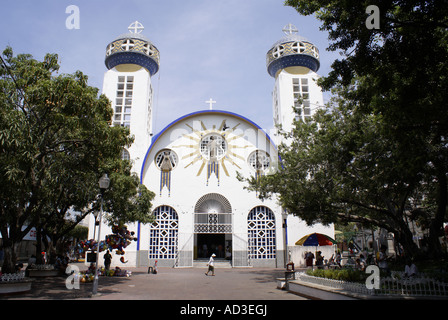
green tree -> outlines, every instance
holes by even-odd
[[[309,15],[314,14],[322,23],[321,29],[328,32],[330,44],[328,49],[332,51],[340,50],[343,57],[333,62],[331,72],[319,83],[327,90],[340,86],[351,89],[343,94],[343,98],[357,107],[351,111],[369,116],[373,115],[384,123],[382,134],[383,139],[395,143],[396,153],[401,152],[403,157],[395,159],[394,167],[408,166],[407,173],[415,175],[420,184],[413,187],[425,192],[423,199],[425,207],[419,211],[429,223],[430,237],[429,247],[435,257],[441,253],[438,237],[442,235],[442,225],[446,218],[446,211],[448,200],[447,178],[448,164],[448,150],[446,141],[448,129],[448,114],[446,110],[448,102],[448,7],[445,1],[422,1],[388,0],[364,1],[352,0],[348,1],[336,0],[287,0],[285,4],[295,8],[300,14]],[[365,24],[368,14],[365,9],[370,5],[376,5],[379,10],[380,29],[368,29]],[[403,180],[412,180],[410,176]]]
[[[130,145],[133,141],[128,129],[120,127],[111,127],[110,122],[113,111],[106,96],[98,94],[98,89],[88,86],[86,76],[79,71],[71,75],[57,75],[59,67],[56,54],[47,54],[43,61],[37,61],[27,54],[13,55],[12,49],[8,47],[1,58],[0,77],[0,229],[5,257],[2,269],[5,273],[13,271],[15,262],[17,245],[33,226],[40,232],[46,232],[50,234],[66,223],[68,210],[72,209],[80,214],[75,217],[73,227],[84,216],[95,210],[99,210],[98,181],[104,172],[110,173],[114,191],[122,183],[131,188],[120,194],[111,190],[104,195],[110,204],[129,202],[132,214],[129,219],[146,217],[150,213],[149,209],[153,193],[140,186],[135,176],[130,175],[129,164],[123,164],[120,159],[123,148]],[[147,203],[143,204],[137,198],[140,192]],[[123,212],[119,212],[120,218],[128,218]],[[56,232],[62,233],[63,228]],[[136,210],[142,210],[137,215]],[[137,209],[135,203],[140,204]]]
[[[119,159],[115,159],[102,169],[107,172],[111,172],[109,176],[111,180],[109,189],[104,192],[104,207],[105,213],[104,218],[109,225],[122,224],[139,221],[143,223],[147,223],[152,222],[152,215],[149,214],[152,206],[151,202],[154,197],[154,193],[150,191],[143,185],[141,185],[138,177],[135,173],[131,173],[131,162]],[[76,207],[77,211],[73,205],[69,206],[74,202],[68,197],[58,199],[52,203],[53,211],[49,210],[50,215],[48,219],[41,219],[42,223],[38,225],[42,232],[42,240],[50,239],[50,241],[44,241],[47,251],[50,255],[51,262],[55,257],[57,253],[63,253],[63,243],[67,235],[88,215],[99,210],[98,206],[84,207],[85,208]],[[94,183],[92,187],[92,197],[98,196],[98,185]],[[79,193],[79,189],[73,189],[73,193]]]
[[[408,254],[412,255],[418,250],[412,239],[412,233],[406,221],[407,214],[410,210],[421,207],[419,201],[421,194],[416,186],[422,181],[409,164],[415,164],[415,160],[407,158],[397,146],[397,142],[389,138],[385,138],[388,128],[386,123],[378,116],[353,112],[354,106],[346,104],[344,99],[338,98],[337,104],[317,112],[311,121],[303,122],[296,122],[292,132],[284,133],[286,143],[279,145],[279,154],[282,160],[282,166],[275,174],[265,176],[260,179],[251,178],[249,189],[258,191],[262,198],[277,194],[282,206],[311,225],[317,222],[325,224],[340,222],[357,222],[367,227],[378,226],[394,233],[397,240],[401,243]]]

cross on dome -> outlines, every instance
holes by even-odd
[[[298,29],[293,24],[289,23],[289,24],[285,26],[282,30],[286,35],[296,34],[298,33]]]
[[[136,21],[135,20],[128,28],[128,29],[131,33],[135,33],[137,34],[141,33],[144,29],[143,25],[140,22]]]

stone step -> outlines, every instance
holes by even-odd
[[[215,268],[232,268],[230,260],[215,260],[214,263]],[[208,260],[197,260],[193,261],[193,267],[196,268],[202,268],[206,269],[207,268]]]

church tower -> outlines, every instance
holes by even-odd
[[[153,111],[153,90],[150,78],[158,72],[160,59],[160,53],[147,37],[141,34],[144,28],[137,20],[128,27],[129,32],[121,35],[107,45],[105,63],[108,70],[104,75],[103,88],[103,93],[111,100],[114,113],[112,121],[112,126],[124,126],[130,128],[130,133],[136,138],[128,150],[123,150],[123,159],[130,159],[133,163],[133,170],[139,174],[142,163],[153,133],[152,115]]]
[[[320,66],[319,53],[318,49],[307,39],[299,35],[296,27],[289,23],[283,30],[286,35],[276,42],[267,53],[267,71],[275,80],[275,86],[272,94],[273,100],[273,115],[274,125],[280,125],[285,132],[291,132],[294,119],[303,121],[312,116],[315,111],[318,107],[323,106],[323,97],[322,92],[316,81],[318,78],[317,72]],[[293,107],[298,110],[298,114],[295,113]]]

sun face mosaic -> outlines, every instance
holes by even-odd
[[[229,177],[228,164],[241,169],[241,165],[236,162],[245,161],[245,158],[239,154],[238,150],[250,147],[246,142],[243,146],[235,143],[237,139],[242,139],[243,133],[235,133],[235,128],[236,130],[241,123],[234,123],[232,128],[228,126],[227,120],[223,120],[220,124],[213,125],[212,128],[207,128],[204,123],[200,120],[200,130],[196,129],[194,125],[187,123],[185,124],[192,132],[188,134],[184,134],[185,138],[191,141],[191,144],[174,146],[180,148],[188,148],[192,151],[181,158],[188,161],[184,168],[188,168],[198,162],[201,163],[196,175],[199,176],[206,171],[207,185],[211,176],[215,175],[219,184],[221,169],[224,174]]]

